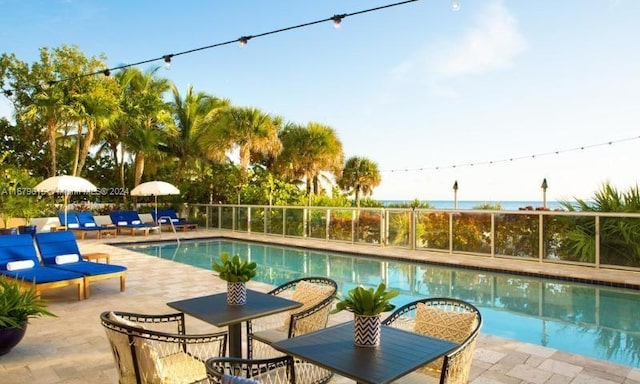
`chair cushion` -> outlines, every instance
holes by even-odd
[[[113,322],[119,323],[126,326],[140,329],[144,329],[143,325],[139,323],[131,321],[120,316],[119,316],[113,312],[110,312],[108,316],[110,320],[115,321]]]
[[[334,290],[333,286],[316,284],[302,280],[297,283],[291,299],[303,304],[302,306],[290,311],[284,322],[285,330],[288,330],[291,318],[290,316],[304,311],[315,306],[333,294]],[[296,326],[303,332],[296,332],[296,336],[305,333],[322,328],[326,325],[326,319],[319,318],[324,316],[323,312],[318,315],[314,314],[296,322]]]
[[[88,223],[84,223],[84,227],[89,228],[95,227],[97,226],[96,223],[90,222],[86,222]]]
[[[79,262],[80,258],[78,254],[63,254],[55,257],[55,264],[65,264]]]
[[[428,306],[423,303],[418,303],[416,309],[414,332],[455,342],[460,344],[471,334],[476,315],[470,312],[458,312],[440,309],[432,306]]]
[[[206,367],[203,362],[183,352],[179,352],[174,354],[168,355],[160,358],[158,362],[162,368],[162,371],[157,372],[162,374],[163,383],[195,383],[207,379]]]
[[[33,260],[18,260],[20,261],[16,261],[8,262],[6,265],[6,270],[11,271],[27,269],[34,268],[35,264]]]

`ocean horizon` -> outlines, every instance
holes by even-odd
[[[471,200],[459,200],[457,203],[457,209],[464,210],[468,210],[475,209],[481,206],[492,205],[500,206],[500,210],[519,210],[526,207],[532,207],[533,209],[543,207],[543,201],[493,201]],[[454,209],[454,200],[419,200],[422,202],[428,202],[430,206],[436,209]],[[551,210],[559,209],[566,210],[559,201],[547,201],[546,204],[547,208]],[[378,201],[380,201],[386,206],[393,204],[411,203],[415,200],[391,200],[383,199]]]

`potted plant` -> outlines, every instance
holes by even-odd
[[[23,286],[18,280],[0,277],[0,355],[6,354],[16,345],[20,342],[26,331],[28,320],[35,317],[44,316],[56,316],[46,309],[47,303],[37,295],[35,290],[32,286],[25,290]]]
[[[246,303],[246,282],[250,281],[256,274],[257,263],[244,260],[237,254],[232,257],[224,251],[221,255],[221,263],[212,262],[212,267],[214,271],[218,272],[220,278],[227,281],[227,303],[230,305],[242,305]]]
[[[396,306],[389,301],[400,294],[398,289],[390,289],[389,291],[384,283],[380,283],[376,289],[359,286],[348,291],[348,296],[345,297],[339,294],[338,299],[340,300],[337,304],[335,308],[331,313],[335,313],[345,310],[354,313],[354,341],[357,346],[372,347],[380,345],[381,321],[380,317],[381,313],[393,310]]]

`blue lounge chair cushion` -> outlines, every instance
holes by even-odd
[[[0,274],[10,277],[34,282],[37,284],[82,278],[84,275],[70,271],[66,271],[48,267],[42,266],[38,258],[34,244],[33,237],[29,234],[21,234],[23,235],[9,236],[4,238],[0,244]],[[31,260],[35,264],[32,268],[9,271],[7,271],[7,263],[24,260]]]
[[[109,228],[103,225],[98,225],[92,213],[90,212],[77,212],[76,215],[81,229],[86,230],[99,230]]]
[[[183,218],[179,218],[175,210],[171,209],[167,209],[163,210],[158,210],[157,217],[156,219],[155,209],[150,212],[154,220],[162,224],[168,224],[170,219],[175,225],[192,225],[197,223],[188,221]]]
[[[79,228],[80,224],[77,217],[75,212],[71,211],[66,213],[65,215],[65,212],[58,212],[58,218],[62,226],[66,226],[68,228]]]
[[[69,271],[76,272],[86,276],[94,276],[125,271],[127,268],[119,265],[109,264],[95,263],[83,260],[82,258],[77,262],[61,264],[56,264],[56,256],[76,254],[80,256],[81,254],[74,235],[69,231],[62,231],[58,232],[45,232],[36,234],[36,240],[44,265],[53,268]]]
[[[110,217],[112,221],[116,226],[128,228],[140,228],[155,227],[155,225],[143,223],[141,219],[136,211],[110,211]]]

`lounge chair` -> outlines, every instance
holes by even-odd
[[[267,293],[303,303],[302,306],[291,311],[251,320],[246,323],[248,354],[249,359],[261,359],[282,356],[282,353],[270,346],[275,342],[322,329],[326,327],[329,315],[337,290],[337,284],[334,280],[324,277],[305,277],[284,283]],[[296,377],[302,382],[323,383],[329,381],[334,373],[302,360],[296,359],[295,364]]]
[[[0,243],[0,274],[10,278],[20,280],[26,287],[35,284],[36,293],[40,294],[42,290],[57,288],[72,285],[77,285],[78,289],[78,300],[84,299],[84,278],[82,274],[76,272],[43,266],[38,258],[32,235],[28,234],[9,236],[3,237]]]
[[[122,233],[123,230],[129,231],[129,235],[135,236],[136,231],[142,231],[147,237],[150,230],[155,229],[159,229],[159,227],[153,224],[148,224],[143,222],[136,211],[113,211],[109,213],[109,214],[113,224],[115,224],[118,234]]]
[[[79,228],[80,224],[77,217],[75,212],[73,211],[69,211],[71,212],[58,212],[58,218],[60,223],[61,229],[70,229]]]
[[[475,346],[482,323],[482,319],[480,313],[476,307],[464,301],[451,298],[428,298],[415,301],[398,308],[385,319],[382,324],[429,336],[452,341],[460,345],[448,353],[442,358],[436,360],[399,379],[393,383],[423,383],[438,382],[442,384],[451,383],[468,383]]]
[[[175,210],[171,209],[166,209],[164,210],[157,210],[157,215],[155,210],[152,210],[151,213],[154,221],[159,224],[163,227],[170,227],[172,223],[176,230],[181,230],[186,231],[190,229],[198,230],[198,223],[188,221],[184,218],[179,218]]]
[[[86,233],[97,233],[97,238],[99,239],[106,235],[116,235],[117,231],[115,226],[108,225],[108,226],[103,225],[99,225],[95,220],[94,215],[90,212],[79,212],[75,213],[79,227],[71,229],[77,234],[79,234],[81,239],[84,239]]]
[[[160,315],[148,315],[120,312],[104,312],[99,316],[109,341],[121,383],[204,383],[207,379],[206,360],[213,357],[226,355],[227,332],[194,335],[186,334],[184,313]]]
[[[94,281],[102,280],[112,278],[119,277],[120,281],[120,290],[122,293],[125,289],[125,273],[127,268],[119,265],[98,263],[87,261],[83,259],[77,244],[75,237],[71,231],[61,231],[59,232],[45,232],[36,234],[36,243],[45,266],[62,270],[78,273],[84,275],[84,290],[85,298],[89,298],[89,284]]]

